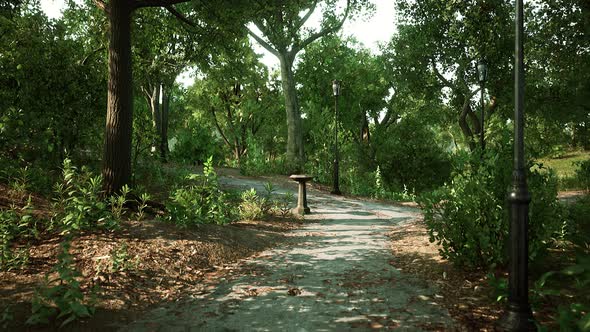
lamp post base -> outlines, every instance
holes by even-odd
[[[517,305],[512,304],[508,304],[507,308],[504,313],[501,317],[497,322],[496,327],[496,331],[537,331],[537,328],[534,322],[534,319],[530,307],[526,306],[523,308]]]
[[[340,190],[339,189],[335,189],[331,191],[330,194],[336,195],[340,195],[342,194]]]

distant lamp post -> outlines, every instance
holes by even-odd
[[[480,143],[482,151],[482,156],[485,146],[484,135],[485,131],[484,122],[485,112],[484,93],[485,87],[485,83],[488,77],[488,71],[487,64],[482,60],[480,60],[477,66],[480,86],[481,90],[481,122]]]
[[[509,261],[509,290],[508,303],[504,313],[498,322],[498,329],[505,331],[536,331],[534,320],[528,299],[528,223],[529,205],[531,198],[527,188],[524,155],[524,90],[523,35],[523,0],[516,0],[516,7],[515,23],[516,27],[515,42],[515,126],[513,183],[509,195],[510,210]]]
[[[333,174],[333,189],[330,193],[337,195],[341,195],[341,192],[339,188],[339,158],[338,135],[338,101],[338,97],[340,94],[340,80],[335,80],[332,82],[333,94],[335,98],[335,108],[334,141],[334,151]]]

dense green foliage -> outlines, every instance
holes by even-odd
[[[172,191],[170,197],[170,201],[167,206],[168,212],[166,219],[179,225],[186,226],[202,223],[209,223],[224,224],[236,219],[236,210],[230,203],[227,194],[220,190],[217,176],[212,164],[212,158],[209,158],[205,163],[202,175],[196,174],[190,174],[187,179],[195,182]]]
[[[512,181],[512,151],[506,131],[503,139],[489,144],[483,157],[479,154],[467,155],[463,154],[455,156],[455,163],[451,182],[437,190],[425,195],[421,198],[431,242],[436,242],[442,246],[440,252],[442,256],[460,265],[489,267],[493,264],[504,264],[507,259],[507,247],[509,223],[509,206],[507,198]],[[558,237],[564,224],[557,198],[557,179],[553,173],[529,163],[527,178],[532,198],[529,213],[529,258],[535,261],[551,245],[554,238]]]
[[[190,1],[165,8],[156,0],[150,8],[135,8],[130,23],[132,76],[124,97],[132,98],[124,110],[107,108],[109,89],[108,54],[112,54],[109,11],[100,10],[101,1],[68,1],[62,16],[49,20],[36,0],[0,2],[0,186],[7,189],[0,204],[0,270],[18,269],[28,264],[28,247],[43,234],[66,236],[50,281],[38,290],[30,323],[42,323],[58,316],[64,324],[92,314],[92,307],[80,286],[68,239],[82,232],[115,231],[128,218],[151,219],[156,205],[160,218],[183,227],[205,224],[226,224],[236,220],[287,217],[294,197],[276,193],[270,185],[265,191],[225,192],[212,165],[236,167],[246,175],[287,174],[295,170],[313,175],[316,182],[331,185],[337,148],[342,192],[384,200],[419,200],[431,239],[442,246],[441,255],[464,267],[501,266],[506,262],[509,205],[506,197],[512,182],[513,54],[513,2],[508,0],[424,1],[395,0],[397,30],[390,40],[373,49],[339,31],[348,18],[370,14],[374,4],[365,0],[351,0],[346,8],[337,1]],[[590,6],[586,0],[541,0],[526,3],[526,129],[527,178],[532,200],[530,205],[529,257],[537,263],[550,247],[572,245],[587,256],[587,235],[590,231],[588,198],[563,206],[555,199],[559,189],[590,189],[590,27]],[[132,146],[113,161],[131,160],[132,176],[111,191],[105,190],[109,172],[120,173],[122,168],[105,163],[106,133],[125,140],[110,147]],[[560,276],[588,286],[587,261],[582,254],[573,268],[550,273],[544,280],[549,282]],[[558,309],[564,330],[587,322],[588,303]],[[134,264],[125,247],[113,250],[108,272],[134,269]],[[133,131],[124,134],[112,123],[104,129],[107,118],[124,113],[130,117]],[[267,68],[255,51],[254,42],[269,50],[280,62],[280,68]],[[481,106],[477,61],[486,60],[489,70]],[[46,217],[37,215],[32,193],[52,202]],[[175,81],[182,72],[195,76],[189,87]],[[335,99],[331,86],[334,79],[342,80],[340,95]],[[487,144],[484,153],[478,139],[483,132]],[[315,12],[319,25],[305,23]],[[194,167],[204,165],[203,174],[195,174]],[[481,112],[485,112],[485,125],[480,127]]]

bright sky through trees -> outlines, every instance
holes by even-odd
[[[376,11],[372,17],[366,20],[362,19],[348,20],[344,23],[343,30],[344,35],[351,35],[366,46],[376,51],[379,42],[387,42],[391,37],[395,30],[395,23],[394,2],[391,0],[372,0],[376,7]],[[65,0],[41,0],[41,7],[50,18],[55,18],[61,16],[61,11],[65,6]],[[253,41],[257,53],[263,54],[262,62],[272,68],[278,66],[278,60],[273,56]],[[181,80],[186,86],[187,80],[192,81],[187,74],[183,74]],[[345,0],[341,0],[341,6],[345,6]],[[310,22],[318,21],[311,17]]]

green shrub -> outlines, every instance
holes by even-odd
[[[9,209],[0,209],[0,270],[9,270],[20,267],[26,264],[28,260],[28,251],[25,249],[17,249],[13,248],[13,241],[21,237],[37,234],[37,226],[32,215],[33,208],[30,197],[26,205],[20,209],[14,205]]]
[[[148,206],[148,202],[151,198],[151,196],[147,193],[142,193],[137,201],[138,205],[136,215],[137,220],[140,221],[144,218],[145,214],[145,212]]]
[[[482,162],[479,153],[473,153],[471,157],[458,155],[451,183],[429,194],[423,195],[420,199],[431,242],[436,242],[443,247],[440,250],[441,256],[459,265],[472,266],[489,266],[495,263],[502,264],[506,262],[509,208],[506,198],[511,183],[512,157],[510,146],[505,144],[500,146],[488,146]],[[533,167],[529,164],[527,175],[529,188],[532,198],[529,211],[529,257],[533,260],[549,246],[554,236],[561,229],[562,223],[559,205],[556,199],[557,191],[557,180],[554,174],[539,167]]]
[[[268,182],[264,185],[265,191],[263,195],[258,194],[254,188],[247,191],[242,192],[241,197],[241,202],[239,206],[239,214],[241,219],[250,220],[254,220],[268,216],[276,216],[287,217],[291,211],[291,204],[294,199],[294,195],[292,192],[288,192],[283,195],[279,195],[275,194],[276,190],[271,182]]]
[[[212,165],[212,158],[210,157],[205,163],[202,175],[192,174],[186,178],[194,183],[174,190],[170,196],[170,201],[166,204],[168,212],[166,219],[179,225],[188,226],[195,224],[209,223],[224,224],[234,220],[236,213],[232,205],[229,203],[227,194],[220,190],[217,175]]]
[[[590,196],[585,196],[570,204],[566,204],[566,209],[566,232],[567,239],[582,247],[590,246]]]
[[[58,257],[58,263],[52,268],[51,272],[57,272],[57,278],[50,280],[48,275],[46,275],[44,286],[37,290],[33,299],[32,314],[26,322],[28,325],[44,324],[48,324],[50,318],[57,314],[57,319],[63,319],[61,326],[62,327],[77,319],[81,318],[90,317],[94,312],[94,308],[90,305],[88,300],[82,290],[78,279],[82,276],[75,266],[74,259],[70,251],[71,244],[68,238],[61,245],[61,251]]]
[[[590,159],[583,161],[574,163],[579,167],[576,171],[576,177],[577,179],[585,190],[590,190]]]
[[[275,202],[276,211],[278,211],[283,218],[284,218],[291,214],[291,210],[292,208],[291,206],[294,201],[295,197],[293,193],[292,192],[288,192],[283,195],[277,200]]]
[[[392,192],[400,191],[405,187],[411,191],[420,192],[431,190],[438,187],[448,181],[451,171],[451,163],[447,154],[441,146],[437,143],[436,132],[419,117],[408,116],[403,118],[397,123],[389,127],[384,131],[375,133],[372,144],[375,151],[375,163],[379,165],[384,182]]]
[[[185,126],[177,130],[174,137],[172,138],[171,153],[171,157],[175,160],[182,162],[194,164],[201,164],[205,162],[209,156],[213,156],[217,159],[222,158],[222,151],[219,147],[222,143],[220,142],[213,136],[211,131],[201,125],[195,119],[190,118]]]
[[[70,159],[65,159],[63,163],[62,175],[63,180],[54,186],[55,197],[53,223],[56,226],[64,233],[99,227],[103,227],[107,229],[113,229],[118,226],[118,221],[107,203],[101,196],[102,180],[101,176],[93,176],[89,170],[83,167],[80,172],[75,166],[73,166]]]
[[[266,205],[266,201],[264,197],[259,197],[255,189],[251,188],[251,189],[243,192],[241,196],[241,202],[239,206],[239,215],[241,219],[250,220],[255,220],[261,218],[264,214],[264,205]]]
[[[247,141],[248,151],[246,155],[241,158],[239,166],[241,173],[245,175],[279,174],[287,174],[288,172],[284,159],[282,155],[277,156],[271,155],[264,149],[263,145],[254,138],[248,136]]]

